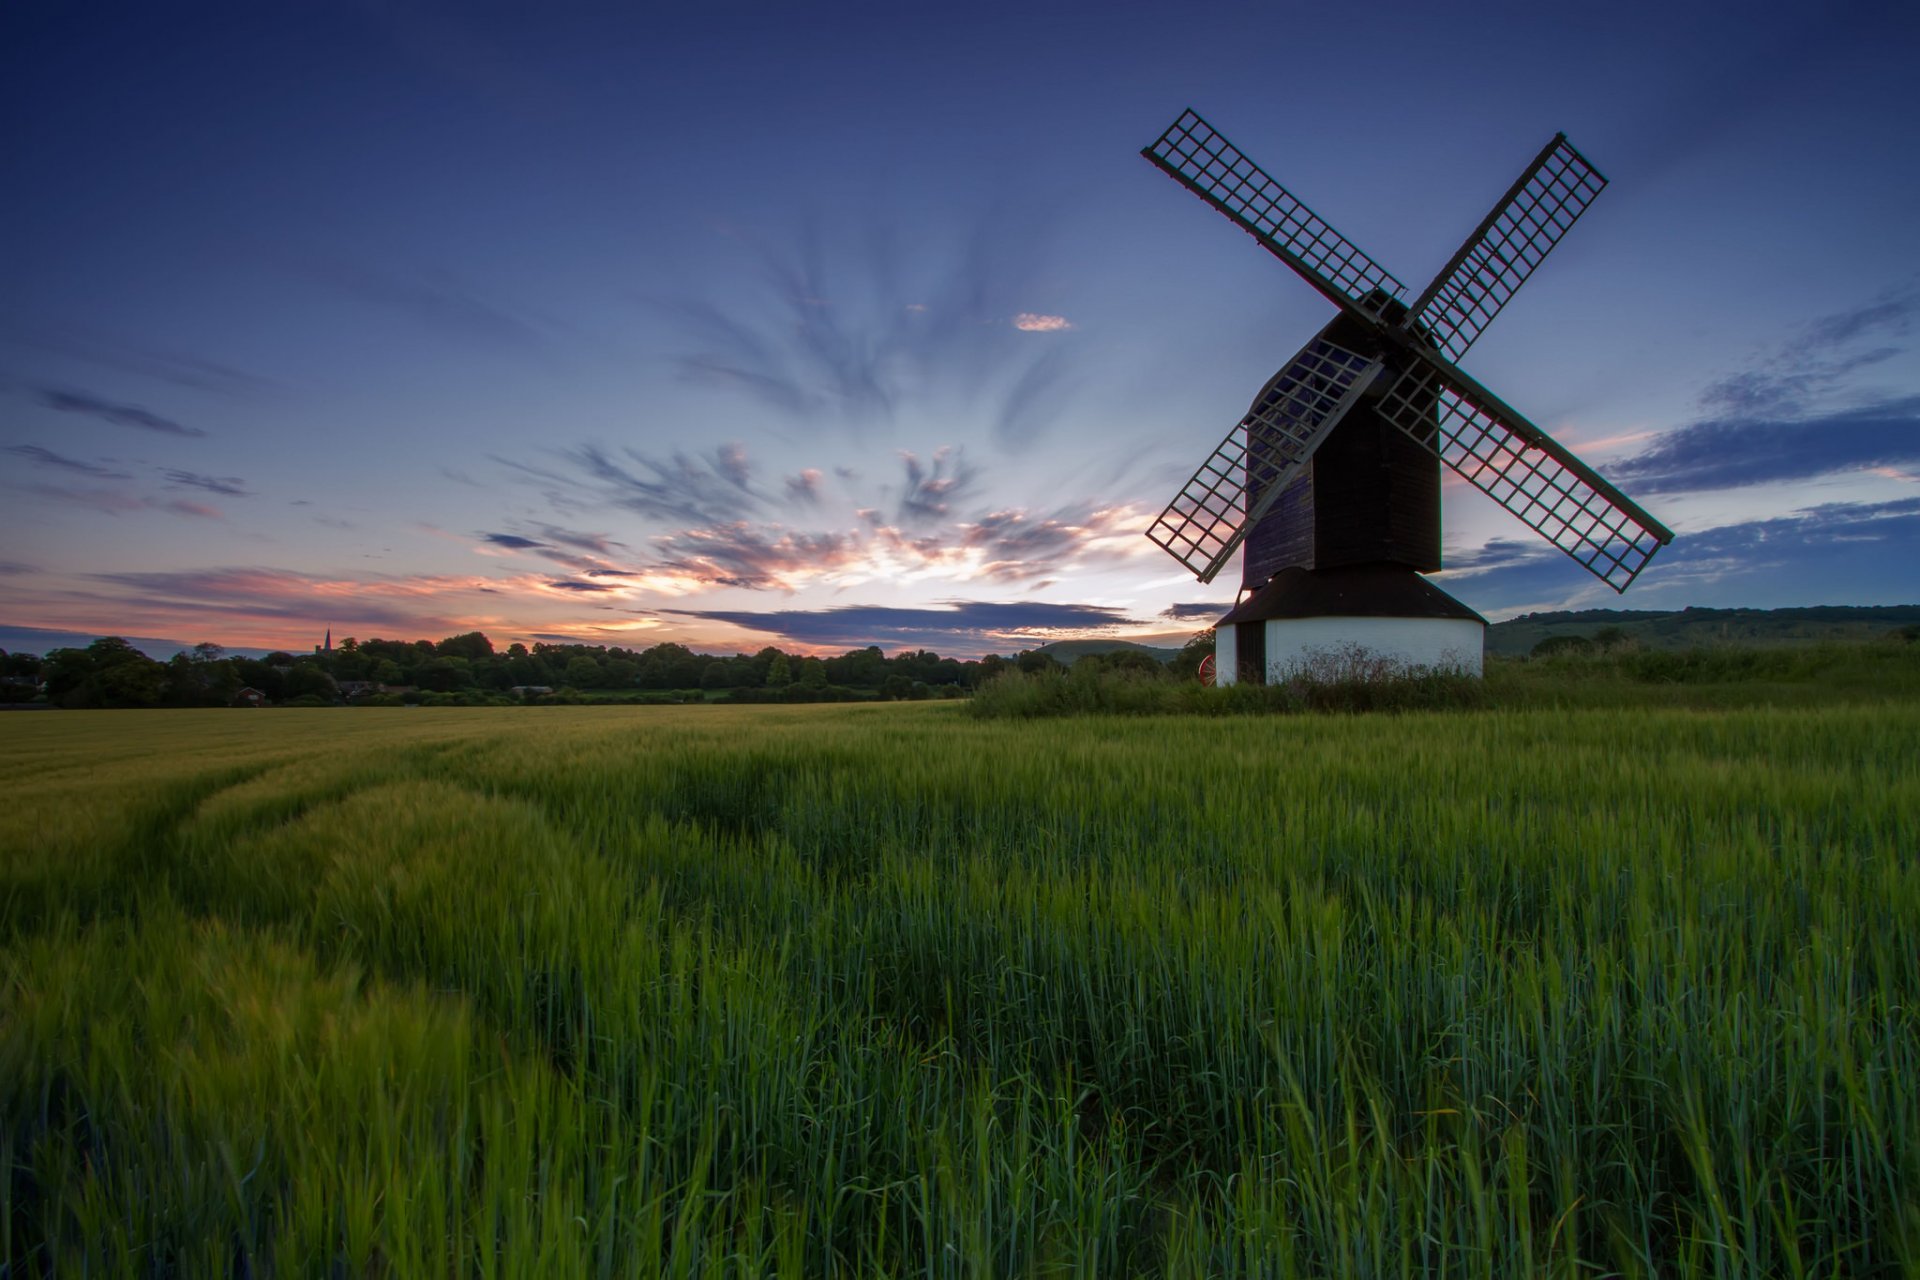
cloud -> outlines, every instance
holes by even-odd
[[[1109,632],[1137,624],[1121,610],[1098,605],[955,600],[933,609],[858,605],[818,610],[792,610],[767,612],[668,610],[667,614],[728,623],[812,647],[854,649],[876,644],[884,648],[944,646],[968,655],[1030,647],[1067,636]]]
[[[151,505],[148,499],[118,489],[106,488],[84,488],[45,484],[29,484],[18,487],[24,491],[65,504],[92,510],[105,514],[116,515],[131,511],[147,509]]]
[[[183,470],[168,469],[163,472],[166,478],[175,485],[198,488],[217,494],[228,496],[248,496],[243,479],[236,477],[216,477]]]
[[[534,527],[547,541],[605,555],[624,545],[614,541],[608,534],[588,531],[580,531],[538,522]]]
[[[640,572],[660,582],[679,582],[687,589],[711,586],[792,591],[817,582],[845,586],[874,581],[1022,582],[1045,578],[1072,564],[1145,555],[1150,544],[1135,536],[1140,515],[1129,508],[1076,504],[1045,513],[1010,509],[908,529],[887,523],[880,510],[864,509],[861,526],[844,530],[800,531],[780,525],[742,521],[676,531],[654,539],[661,558]]]
[[[70,458],[39,446],[30,445],[8,445],[6,451],[26,459],[36,465],[54,468],[103,479],[130,479],[130,475],[96,464]]]
[[[899,519],[904,523],[919,523],[946,516],[954,502],[969,494],[977,478],[977,472],[966,463],[960,450],[943,446],[933,454],[929,465],[923,465],[915,454],[903,450],[900,454],[905,473],[906,487],[899,505]]]
[[[687,338],[688,347],[675,357],[676,370],[689,381],[735,392],[790,420],[822,420],[852,428],[926,411],[952,417],[1001,396],[1050,350],[1012,335],[1010,316],[1063,327],[1065,320],[1019,312],[1015,304],[1044,270],[1041,251],[1044,236],[1030,204],[1011,201],[980,212],[959,236],[930,239],[923,224],[869,211],[866,222],[794,218],[791,240],[751,245],[765,282],[765,294],[728,308],[702,298],[651,299]]]
[[[1608,466],[1609,476],[1627,488],[1650,493],[1722,489],[1879,467],[1900,468],[1920,463],[1920,395],[1798,420],[1758,419],[1716,419],[1692,424],[1661,435],[1643,452]]]
[[[823,474],[819,469],[807,468],[794,475],[785,478],[785,487],[788,498],[795,503],[811,506],[819,504],[820,490]]]
[[[219,510],[209,505],[183,500],[173,500],[162,503],[155,504],[161,509],[185,516],[208,519],[220,519],[224,518]]]
[[[511,549],[537,549],[547,545],[539,541],[518,535],[502,533],[485,533],[478,535],[487,543]]]
[[[117,617],[132,612],[145,617],[184,619],[178,625],[203,624],[208,616],[245,623],[295,622],[319,630],[329,618],[335,630],[388,625],[404,635],[446,634],[471,628],[472,619],[435,610],[436,602],[496,590],[500,583],[478,577],[329,577],[263,567],[89,574],[86,580],[111,589],[111,594],[90,597],[111,607]]]
[[[0,325],[0,341],[193,390],[233,396],[252,395],[275,387],[271,381],[204,358],[124,342],[92,332],[59,326],[35,327]]]
[[[737,461],[719,450],[714,457],[693,457],[677,452],[663,459],[628,448],[616,455],[599,445],[582,445],[563,454],[585,477],[561,477],[548,473],[537,473],[570,489],[573,497],[614,506],[642,516],[692,524],[705,524],[739,519],[758,508],[759,500],[739,478],[744,475],[744,452]]]
[[[527,318],[506,307],[483,299],[447,272],[426,270],[400,275],[337,261],[314,267],[313,274],[359,300],[388,309],[446,337],[465,342],[477,342],[493,347],[544,350],[547,344],[542,330]]]
[[[203,437],[208,434],[202,429],[187,426],[139,407],[117,404],[83,393],[51,389],[42,389],[41,404],[58,411],[85,414],[112,423],[165,434],[187,437]]]
[[[1769,607],[1831,603],[1915,603],[1916,593],[1910,565],[1920,562],[1920,497],[1885,502],[1823,504],[1775,516],[1684,533],[1655,557],[1630,590],[1634,602]],[[1445,584],[1481,610],[1565,608],[1612,601],[1615,597],[1551,547],[1497,539],[1486,548],[1490,555],[1451,556]]]
[[[715,450],[712,461],[713,471],[719,476],[743,491],[750,491],[750,472],[746,450],[743,445],[736,442],[724,444]]]
[[[1211,621],[1223,615],[1232,606],[1219,602],[1191,602],[1174,604],[1163,610],[1158,617],[1176,622],[1199,621]]]
[[[1014,328],[1023,332],[1059,332],[1069,330],[1076,327],[1063,316],[1026,312],[1015,314],[1011,322]]]
[[[1043,353],[1009,383],[1003,395],[993,428],[996,441],[1005,447],[1018,448],[1044,435],[1063,415],[1079,382],[1071,348],[1054,346]]]
[[[801,532],[739,522],[682,531],[656,539],[663,556],[651,569],[692,585],[792,590],[810,580],[829,577],[864,559],[864,545],[857,535],[844,532]]]
[[[549,588],[571,592],[594,593],[614,592],[622,589],[618,586],[613,584],[574,581],[570,580],[553,580],[546,583]]]
[[[1907,336],[1920,309],[1920,287],[1911,284],[1890,291],[1862,306],[1809,321],[1792,339],[1760,358],[1756,367],[1730,374],[1710,384],[1700,396],[1701,406],[1715,416],[1797,418],[1813,412],[1823,398],[1838,390],[1859,371],[1884,362],[1899,354],[1902,348],[1886,341]],[[1869,338],[1879,344],[1858,350],[1855,345]]]

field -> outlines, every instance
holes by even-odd
[[[974,719],[960,705],[76,713],[8,716],[0,847],[0,1275],[468,1275],[1914,1275],[1920,1264],[1920,702],[1859,691],[1824,699],[1759,692],[1702,706],[1576,705],[1380,715]]]

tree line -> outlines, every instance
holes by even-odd
[[[207,642],[157,662],[118,636],[38,655],[0,651],[0,701],[19,703],[41,700],[62,709],[225,706],[249,700],[281,705],[372,704],[481,705],[512,702],[679,701],[775,702],[889,700],[963,697],[1003,670],[1059,671],[1055,658],[1038,650],[964,661],[925,650],[904,650],[888,658],[877,645],[831,657],[791,654],[770,646],[753,654],[707,655],[673,642],[637,649],[562,643],[511,644],[502,652],[479,630],[434,640],[344,639],[330,649],[307,654],[272,652],[258,658],[236,655]],[[1158,676],[1161,664],[1136,652],[1080,658]]]

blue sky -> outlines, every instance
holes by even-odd
[[[1328,303],[1136,154],[1189,105],[1417,291],[1554,130],[1564,130],[1613,183],[1466,359],[1464,367],[1638,498],[1679,536],[1621,598],[1460,483],[1446,488],[1447,589],[1492,618],[1544,607],[1911,603],[1920,597],[1920,167],[1911,162],[1920,17],[1910,5],[1464,6],[818,6],[22,4],[0,10],[0,404],[0,625],[273,646],[348,634],[689,643],[707,649],[903,647],[1007,652],[1065,634],[1168,635],[1230,601],[1234,573],[1200,588],[1142,530],[1278,366],[1328,317]]]

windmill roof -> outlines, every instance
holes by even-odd
[[[1319,570],[1296,567],[1285,569],[1219,620],[1217,626],[1265,619],[1340,616],[1355,617],[1444,618],[1485,622],[1484,618],[1412,570],[1400,566],[1372,565]]]

